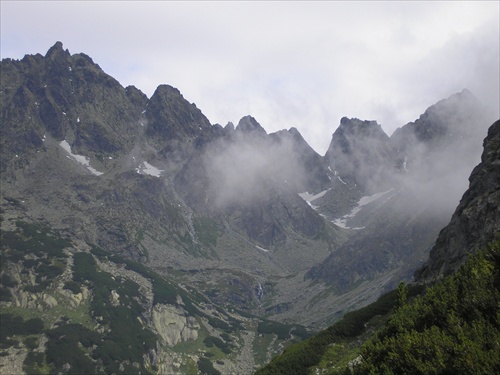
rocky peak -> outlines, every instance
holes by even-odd
[[[302,135],[301,134],[297,128],[293,127],[291,127],[288,131],[288,133],[292,135],[294,138],[299,139],[303,139]]]
[[[253,134],[265,136],[267,134],[263,127],[258,123],[256,119],[251,116],[247,115],[240,119],[240,120],[235,130],[238,132],[249,134]]]
[[[2,169],[12,166],[11,162],[20,159],[15,157],[22,148],[24,157],[45,149],[43,140],[51,135],[58,143],[66,139],[75,153],[89,157],[118,152],[129,146],[137,134],[139,127],[138,118],[143,106],[144,99],[135,91],[136,100],[132,101],[118,81],[108,75],[86,55],[82,54],[71,55],[68,50],[64,50],[61,42],[57,42],[45,55],[26,55],[21,61],[2,61],[2,100],[6,105],[3,110],[10,106],[9,115],[2,119],[3,130],[2,139],[18,138],[14,133],[27,134],[15,145],[2,144]],[[17,163],[18,167],[26,165]]]
[[[159,85],[149,101],[146,114],[148,119],[147,135],[153,138],[153,139],[160,148],[165,148],[165,143],[173,140],[184,141],[192,140],[205,132],[209,132],[211,128],[210,122],[194,104],[188,102],[182,95],[179,90],[169,85]]]
[[[71,56],[68,50],[64,50],[63,47],[63,43],[59,41],[57,41],[48,51],[45,56],[45,58],[53,60],[58,58],[63,57],[69,58]]]
[[[147,97],[144,93],[134,86],[132,85],[126,87],[125,90],[127,96],[133,104],[138,106],[140,108],[145,108],[149,99]]]
[[[451,208],[456,207],[462,194],[467,188],[467,178],[474,167],[479,162],[482,149],[482,142],[489,126],[494,120],[484,106],[472,95],[470,91],[466,89],[429,107],[415,122],[411,122],[396,130],[391,137],[391,141],[397,152],[395,163],[397,169],[412,176],[415,181],[422,183],[434,184],[436,180],[449,181],[446,185],[447,195]]]
[[[368,191],[379,188],[378,186],[392,169],[394,155],[394,151],[389,138],[376,121],[363,121],[356,118],[350,119],[343,117],[341,121],[340,125],[332,136],[332,140],[325,155],[326,162],[334,167],[337,172],[346,177],[354,179],[354,181]]]
[[[235,130],[235,127],[233,123],[232,122],[228,122],[224,128],[225,131],[227,132],[231,132]]]
[[[285,159],[282,163],[287,165],[287,168],[292,171],[300,171],[295,177],[289,176],[287,182],[297,193],[301,193],[305,191],[318,193],[323,190],[327,189],[330,183],[330,179],[328,176],[327,168],[323,162],[322,157],[309,145],[296,128],[293,127],[288,130],[282,130],[268,135],[272,142],[272,147],[278,147],[281,151],[280,156]],[[277,159],[271,162],[277,164]]]
[[[469,90],[465,89],[464,90],[438,102],[427,109],[415,122],[411,122],[396,130],[390,138],[399,150],[407,150],[414,146],[417,142],[424,143],[432,150],[443,146],[443,143],[459,142],[469,137],[478,138],[478,134],[485,134],[487,126],[494,120],[481,121],[487,114],[486,109]],[[470,124],[473,123],[485,123],[484,129],[478,129]]]
[[[332,141],[328,150],[328,151],[332,152],[331,147],[338,148],[345,154],[352,154],[359,146],[362,147],[362,143],[368,140],[379,140],[383,142],[387,142],[389,137],[384,132],[379,124],[375,121],[360,120],[356,118],[350,119],[343,117],[341,120],[340,125],[332,136]]]

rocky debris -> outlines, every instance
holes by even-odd
[[[117,292],[116,290],[112,290],[110,294],[110,301],[113,306],[118,306],[120,303],[120,296]]]
[[[89,297],[89,291],[87,287],[83,285],[80,287],[82,288],[82,292],[78,293],[73,293],[72,291],[65,289],[59,290],[59,294],[65,298],[69,303],[72,308],[76,308],[84,301]]]
[[[58,302],[52,295],[45,293],[42,294],[42,302],[48,306],[48,308],[53,308],[58,305]]]
[[[4,355],[0,356],[0,373],[7,375],[13,375],[24,374],[23,368],[23,364],[28,352],[24,347],[20,348],[14,347],[10,347],[5,349],[4,353],[8,353],[8,355]]]

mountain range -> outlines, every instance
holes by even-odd
[[[389,137],[377,122],[342,117],[325,156],[313,151],[295,127],[268,134],[253,116],[244,116],[236,126],[213,124],[174,87],[160,84],[150,99],[134,86],[123,87],[83,53],[70,54],[59,41],[44,55],[26,55],[22,60],[1,60],[1,94],[0,165],[2,192],[2,233],[1,306],[4,319],[18,319],[44,323],[37,331],[2,333],[2,355],[25,369],[70,372],[81,366],[95,372],[130,372],[189,373],[197,370],[248,373],[286,346],[338,320],[346,312],[366,305],[403,281],[433,281],[457,269],[468,253],[488,243],[498,231],[498,148],[483,153],[483,141],[495,117],[466,89],[429,107],[418,119],[400,127]],[[55,338],[72,328],[85,340],[68,334],[68,346],[77,348],[61,360]],[[482,155],[490,169],[476,168]],[[460,202],[472,170],[470,189]],[[443,229],[451,219],[455,229]],[[121,340],[134,351],[116,345]],[[140,344],[123,336],[139,338]],[[474,201],[478,210],[467,208]],[[37,345],[25,341],[34,337]]]

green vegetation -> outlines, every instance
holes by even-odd
[[[1,245],[1,265],[2,275],[0,279],[0,300],[9,302],[12,298],[8,288],[16,286],[17,282],[11,278],[8,273],[8,263],[22,263],[25,268],[30,270],[35,276],[35,285],[23,285],[23,289],[29,292],[34,293],[42,292],[51,285],[55,278],[63,273],[66,265],[65,260],[66,256],[63,250],[71,246],[71,242],[57,234],[49,228],[41,224],[16,221],[16,231],[2,231],[1,236],[2,240]]]
[[[304,327],[300,326],[283,324],[275,321],[267,320],[263,320],[258,323],[257,332],[260,334],[276,334],[279,340],[285,340],[289,338],[293,334],[304,339],[308,337],[309,335],[307,331]]]
[[[44,360],[46,356],[42,353],[30,351],[27,355],[24,361],[23,366],[24,371],[28,374],[47,374],[49,369],[47,367]]]
[[[497,242],[487,249],[475,255],[471,255],[466,263],[457,273],[428,289],[426,293],[412,302],[401,306],[391,317],[386,326],[371,340],[364,345],[361,352],[363,361],[353,369],[355,374],[379,373],[384,374],[455,374],[489,374],[498,373],[500,369],[500,242]]]
[[[82,292],[81,284],[72,280],[68,280],[64,285],[64,289],[69,289],[72,293],[77,294]]]
[[[232,350],[231,349],[231,345],[217,337],[209,336],[207,336],[203,341],[206,346],[209,347],[215,346],[219,348],[223,353],[227,355],[231,354]]]
[[[331,344],[336,343],[343,343],[353,339],[365,332],[367,323],[378,316],[387,314],[393,309],[396,304],[398,299],[398,295],[397,291],[392,291],[380,297],[376,302],[375,302],[361,309],[352,312],[346,313],[341,320],[318,334],[303,341],[289,347],[279,356],[273,358],[269,364],[257,371],[258,375],[271,374],[308,374],[310,367],[319,365],[323,357],[331,348]],[[422,287],[408,287],[408,296],[413,296],[422,291]],[[276,327],[276,325],[271,325],[271,327]]]
[[[142,325],[138,319],[144,311],[142,306],[136,301],[141,299],[138,285],[129,280],[114,279],[108,272],[99,272],[95,261],[91,254],[85,253],[77,253],[74,257],[73,273],[74,281],[89,284],[93,292],[91,307],[93,317],[103,325],[107,325],[110,329],[103,335],[102,340],[93,353],[94,358],[101,360],[107,373],[117,372],[123,362],[142,364],[142,354],[156,347],[156,337],[152,332],[143,329]],[[119,296],[119,304],[115,306],[110,299],[112,292]],[[138,368],[131,367],[130,371],[136,372],[145,371],[142,365]]]
[[[16,221],[17,230],[10,232],[2,231],[2,257],[13,262],[23,261],[25,256],[29,254],[41,258],[48,256],[59,258],[65,258],[63,249],[71,246],[71,242],[52,231],[47,227],[41,224],[32,223],[28,223],[21,221]],[[2,258],[2,260],[2,266],[4,263]]]
[[[64,371],[68,363],[72,374],[89,374],[96,373],[95,365],[86,352],[94,345],[100,344],[100,334],[89,330],[78,324],[66,324],[47,331],[48,341],[46,345],[46,361],[54,367],[57,373]]]
[[[26,335],[39,334],[43,331],[44,325],[42,320],[38,318],[29,319],[25,321],[22,317],[11,314],[0,314],[0,348],[5,348],[10,346],[14,343],[11,337],[19,335]]]
[[[422,287],[400,284],[397,289],[381,297],[377,302],[359,310],[347,313],[342,320],[317,335],[290,347],[260,370],[256,374],[311,374],[316,366],[322,374],[485,374],[500,373],[500,241],[486,249],[471,256],[458,272],[422,292]],[[383,327],[359,349],[355,342],[364,340],[370,333],[365,326],[376,327],[382,323]]]
[[[222,375],[219,371],[214,368],[212,363],[208,358],[202,357],[198,360],[197,364],[199,369],[202,374],[213,375]]]
[[[2,301],[12,299],[11,288],[19,287],[23,290],[33,293],[43,292],[57,300],[57,304],[46,310],[30,309],[17,306],[6,307],[1,315],[0,348],[23,347],[27,350],[23,370],[31,374],[65,373],[69,374],[100,373],[146,373],[157,370],[145,368],[143,355],[156,347],[157,337],[143,322],[146,308],[148,304],[137,283],[129,279],[103,271],[96,260],[111,261],[141,275],[150,281],[153,289],[153,303],[178,305],[180,296],[184,308],[190,315],[205,317],[210,325],[224,332],[219,337],[208,336],[208,332],[201,333],[198,342],[188,343],[196,349],[193,353],[210,348],[200,361],[184,364],[185,369],[195,373],[199,370],[213,374],[219,373],[212,364],[234,354],[234,345],[230,335],[243,328],[240,321],[227,314],[224,309],[217,309],[216,317],[197,308],[200,303],[211,303],[202,294],[193,289],[188,292],[164,275],[160,275],[143,264],[109,253],[98,247],[91,247],[91,253],[72,251],[72,279],[60,279],[68,264],[68,256],[65,252],[65,248],[71,248],[71,242],[43,224],[30,224],[18,221],[16,230],[2,233],[2,268],[0,272],[0,289]],[[203,233],[205,244],[215,241],[212,230],[217,234],[217,226],[209,219],[203,219],[197,223],[198,234]],[[77,294],[88,288],[90,294],[76,306],[57,290],[63,282],[63,288]],[[23,265],[20,273],[21,281],[12,273],[7,265],[13,262]],[[35,281],[34,286],[26,281],[28,275]],[[43,334],[48,341],[39,348]],[[0,355],[8,355],[8,351],[0,350]]]

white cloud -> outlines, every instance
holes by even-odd
[[[343,116],[377,120],[389,134],[397,127],[414,120],[430,105],[466,87],[499,112],[499,3],[474,1],[442,2],[124,2],[17,2],[1,1],[1,57],[22,58],[23,54],[44,53],[59,39],[71,53],[85,52],[108,73],[125,85],[133,84],[150,96],[160,83],[168,83],[178,88],[188,100],[195,102],[213,123],[237,122],[244,115],[251,114],[270,132],[295,125],[318,152],[324,153],[334,130]]]

